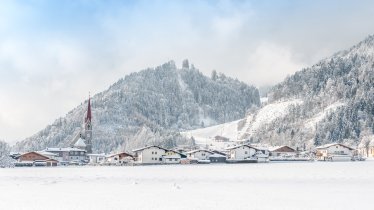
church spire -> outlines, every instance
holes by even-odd
[[[88,106],[87,110],[87,114],[85,120],[85,125],[84,136],[86,147],[87,152],[88,154],[92,153],[92,122],[91,120],[92,118],[90,98],[90,93],[89,95]]]
[[[85,123],[90,122],[91,122],[91,116],[92,118],[91,111],[90,97],[90,93],[89,95],[88,106],[86,120],[85,118]]]

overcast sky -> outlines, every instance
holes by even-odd
[[[213,69],[257,86],[271,85],[281,81],[287,76],[324,58],[339,50],[348,48],[374,32],[374,1],[324,1],[171,1],[101,1],[89,0],[33,1],[1,0],[0,5],[0,138],[9,142],[20,140],[37,132],[87,99],[89,90],[93,94],[104,90],[117,80],[132,72],[159,65],[170,60],[175,60],[178,65],[186,58],[208,76]]]

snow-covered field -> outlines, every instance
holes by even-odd
[[[185,165],[160,166],[116,167],[79,167],[37,168],[20,168],[0,169],[0,209],[6,210],[11,209],[123,209],[223,209],[325,209],[370,209],[374,206],[372,200],[374,193],[374,160],[364,162],[321,162],[253,164]]]

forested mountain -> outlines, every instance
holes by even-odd
[[[299,99],[303,102],[290,106],[287,114],[277,119],[261,129],[255,137],[259,140],[263,140],[273,142],[280,140],[284,143],[292,142],[295,146],[303,146],[304,143],[311,145],[318,145],[331,142],[346,142],[352,145],[357,145],[363,136],[371,134],[374,130],[374,36],[370,36],[348,50],[339,52],[328,58],[323,60],[309,68],[304,69],[285,79],[285,81],[275,86],[269,93],[269,103],[280,101],[285,101],[295,99]]]
[[[265,100],[261,108],[252,108],[244,119],[210,128],[195,130],[185,133],[185,136],[193,136],[198,144],[203,144],[207,142],[215,146],[211,136],[222,135],[233,140],[246,140],[250,142],[272,145],[287,145],[295,147],[308,149],[322,144],[334,142],[343,142],[355,147],[366,137],[371,136],[374,131],[374,36],[371,36],[348,50],[339,52],[330,57],[325,59],[310,67],[302,70],[287,78],[279,84],[274,86],[267,94],[269,100]]]
[[[135,73],[126,76],[111,86],[107,90],[97,94],[91,99],[93,116],[93,149],[97,152],[109,152],[113,150],[129,150],[135,147],[153,143],[171,147],[177,144],[194,144],[190,140],[180,136],[179,131],[213,125],[239,119],[243,117],[249,108],[261,105],[258,91],[255,87],[249,86],[244,83],[213,71],[211,78],[205,76],[186,60],[183,63],[183,67],[178,69],[173,61],[164,64],[155,68],[151,68]],[[46,147],[59,147],[68,146],[71,141],[80,131],[87,106],[87,101],[71,111],[64,117],[59,119],[36,134],[16,144],[13,150],[20,151],[42,149]]]

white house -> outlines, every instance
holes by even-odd
[[[56,154],[55,158],[53,158],[57,160],[61,163],[59,164],[79,163],[82,163],[87,161],[86,150],[78,149],[79,148],[74,148],[68,147],[70,148],[47,148],[42,152],[47,152]]]
[[[106,157],[107,156],[103,153],[99,154],[87,154],[87,155],[89,159],[89,164],[95,165],[98,164],[103,164],[105,161]]]
[[[209,160],[209,156],[214,154],[215,153],[207,150],[199,149],[197,150],[193,150],[186,153],[187,154],[187,158],[192,159],[197,159],[198,161],[205,160]]]
[[[147,146],[145,147],[133,150],[134,154],[135,153],[134,157],[135,161],[135,163],[142,164],[162,164],[163,162],[163,157],[168,150],[158,146]]]
[[[238,145],[236,146],[235,146],[227,148],[228,154],[229,154],[228,157],[229,159],[238,160],[243,160],[248,159],[255,158],[256,153],[258,150],[258,149],[249,145]]]
[[[331,143],[333,144],[328,144],[317,147],[316,148],[316,156],[317,160],[330,161],[349,161],[352,159],[355,149],[354,149],[343,144],[337,143]]]
[[[120,152],[122,153],[111,154],[107,156],[106,156],[104,164],[111,165],[122,165],[130,163],[133,161],[133,156],[125,152]]]

